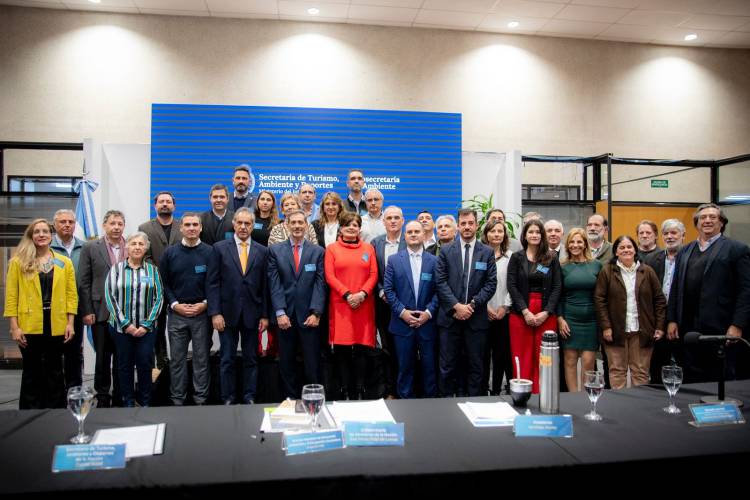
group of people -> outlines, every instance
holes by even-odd
[[[5,314],[24,360],[20,409],[63,406],[65,386],[80,385],[82,325],[91,327],[96,352],[95,389],[99,406],[151,404],[152,367],[169,368],[171,404],[182,405],[189,401],[188,348],[192,342],[192,401],[199,406],[209,401],[209,357],[214,329],[220,340],[220,397],[224,404],[253,403],[257,394],[259,333],[272,332],[278,346],[280,385],[283,397],[298,398],[303,383],[326,383],[330,399],[400,398],[498,394],[515,375],[514,358],[518,358],[521,378],[531,379],[538,393],[540,338],[546,329],[560,332],[567,390],[581,390],[577,367],[580,358],[583,371],[593,369],[602,345],[611,387],[625,388],[628,372],[634,385],[658,380],[660,365],[676,361],[685,367],[687,381],[708,380],[716,375],[717,365],[706,351],[682,345],[681,338],[688,331],[740,337],[750,321],[750,254],[747,246],[722,236],[728,220],[717,205],[701,205],[693,217],[699,240],[684,245],[684,224],[673,218],[662,223],[663,250],[657,247],[657,225],[647,220],[637,226],[637,240],[625,234],[609,244],[607,219],[598,213],[589,217],[586,227],[565,232],[561,223],[528,213],[518,240],[511,238],[503,210],[491,209],[480,229],[476,212],[468,209],[435,218],[428,210],[406,224],[400,207],[384,205],[384,196],[377,188],[364,191],[365,175],[359,168],[348,172],[346,198],[327,191],[317,205],[315,187],[307,183],[278,201],[272,192],[249,193],[250,169],[240,165],[233,173],[233,192],[219,183],[209,190],[210,210],[174,217],[176,199],[169,191],[154,196],[155,218],[140,225],[138,231],[124,238],[125,215],[112,209],[103,216],[104,237],[84,243],[73,236],[76,218],[70,210],[57,211],[52,224],[40,218],[30,223],[7,270]],[[235,371],[238,343],[242,350],[241,389]],[[730,354],[730,377],[740,375]],[[332,376],[323,367],[327,359],[334,368]]]

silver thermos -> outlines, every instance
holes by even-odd
[[[540,412],[547,414],[555,414],[559,412],[560,380],[560,361],[558,337],[554,331],[548,330],[543,333],[539,363],[539,373],[540,393],[539,397],[540,405]]]

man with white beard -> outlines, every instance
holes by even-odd
[[[683,246],[685,234],[685,225],[677,219],[668,219],[662,222],[661,231],[665,249],[651,253],[643,261],[654,269],[662,285],[662,289],[667,300],[668,300],[675,268],[675,260],[678,253]],[[655,343],[651,361],[650,374],[651,383],[661,384],[661,367],[670,364],[677,342],[671,341],[665,337]]]

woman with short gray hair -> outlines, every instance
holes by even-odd
[[[135,406],[136,401],[142,406],[150,406],[152,382],[151,373],[153,361],[156,322],[163,302],[162,283],[156,266],[143,260],[150,245],[147,234],[137,231],[126,239],[128,258],[111,268],[105,283],[105,295],[106,305],[109,312],[109,330],[116,346],[117,369],[124,406],[129,407]],[[134,365],[138,374],[138,391],[135,395],[133,370]]]

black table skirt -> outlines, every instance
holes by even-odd
[[[497,488],[498,484],[522,485],[532,493],[551,483],[555,492],[566,490],[565,481],[574,481],[576,495],[587,485],[608,484],[627,489],[634,487],[633,480],[654,481],[666,489],[692,486],[692,481],[704,478],[712,485],[715,478],[746,467],[750,452],[750,430],[748,424],[697,429],[687,423],[691,419],[687,404],[698,402],[700,396],[715,393],[715,383],[682,387],[676,399],[683,413],[674,417],[661,411],[668,399],[663,387],[649,386],[604,393],[597,407],[605,419],[597,424],[582,419],[590,407],[585,393],[562,394],[561,411],[573,415],[575,436],[569,439],[515,438],[510,428],[473,428],[456,404],[464,399],[404,400],[387,403],[396,420],[405,423],[405,447],[353,448],[287,458],[280,448],[280,434],[259,434],[262,406],[228,406],[94,409],[85,423],[89,434],[101,428],[167,422],[164,455],[132,459],[123,470],[51,473],[53,446],[66,443],[76,430],[75,421],[67,410],[0,411],[0,493],[54,493],[56,497],[107,490],[107,499],[134,495],[134,489],[159,488],[170,494],[195,497],[239,491],[273,495],[292,493],[310,496],[353,495],[382,498],[389,494],[444,494],[450,492],[479,495],[484,488]],[[750,381],[727,383],[727,395],[750,401]],[[529,406],[536,414],[537,398],[533,397]],[[472,398],[486,403],[500,398]],[[600,495],[592,489],[592,498]]]

